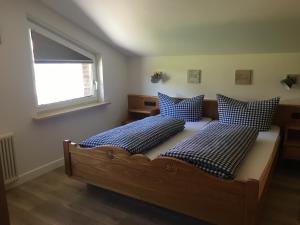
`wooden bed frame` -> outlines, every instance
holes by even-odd
[[[141,154],[131,155],[126,151],[122,149],[110,146],[103,146],[87,150],[68,140],[64,141],[64,153],[66,174],[71,177],[82,181],[86,183],[95,185],[119,193],[191,216],[210,223],[221,225],[253,225],[257,224],[265,192],[266,192],[277,157],[280,140],[278,138],[276,145],[276,149],[266,166],[259,180],[252,179],[247,181],[227,180],[221,179],[208,174],[186,162],[174,158],[164,157],[160,157],[152,160]],[[293,119],[287,119],[285,115],[299,110],[299,106],[280,106],[275,118],[275,124],[282,126]],[[214,119],[217,117],[215,101],[207,100],[205,104],[204,116],[210,117]],[[138,96],[139,98],[146,97],[149,101],[149,96]]]

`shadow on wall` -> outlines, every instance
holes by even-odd
[[[113,47],[116,48],[125,54],[131,56],[137,56],[136,54],[124,48],[113,41],[104,31],[101,27],[95,23],[93,19],[92,19],[78,6],[76,2],[72,1],[50,0],[42,0],[43,4],[54,10],[62,16],[68,19],[72,22],[79,25],[82,29],[84,29],[94,36],[98,39],[100,38],[103,41]],[[69,9],[68,10],[69,13],[66,13],[65,9]],[[80,15],[80,20],[78,20],[78,15]]]

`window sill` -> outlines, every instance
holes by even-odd
[[[80,105],[66,108],[54,110],[41,112],[38,113],[32,117],[35,120],[41,120],[55,117],[69,113],[77,111],[79,111],[92,108],[107,105],[111,103],[109,102],[96,102],[98,103],[93,103],[84,105]]]

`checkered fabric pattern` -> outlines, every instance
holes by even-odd
[[[237,100],[218,94],[217,96],[219,119],[220,123],[227,124],[236,124],[259,128],[259,131],[266,131],[270,129],[272,123],[272,119],[281,98],[278,97],[267,100],[245,102]]]
[[[215,176],[227,179],[233,179],[235,175],[236,170],[248,152],[252,147],[258,135],[258,129],[239,125],[223,124],[215,121],[210,123],[203,129],[198,132],[194,135],[178,143],[177,145],[161,155],[161,156],[172,157],[189,162],[190,163]]]
[[[176,98],[173,98],[164,94],[158,92],[158,96],[160,108],[160,112],[162,116],[169,116],[186,121],[187,122],[195,122],[201,120],[203,109],[203,105],[204,95],[197,96],[192,98],[189,98],[181,100]]]
[[[158,116],[153,116],[124,125],[99,134],[80,142],[80,146],[90,148],[99,146],[104,145],[109,145],[118,147],[122,148],[126,150],[132,154],[142,153],[148,150],[165,141],[169,138],[176,134],[184,129],[185,122],[171,117],[156,115]]]

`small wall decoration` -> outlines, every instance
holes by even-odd
[[[162,72],[154,72],[153,76],[152,74],[151,77],[151,83],[157,83],[161,81],[164,82],[168,81],[170,79],[168,75],[166,73]]]
[[[251,85],[252,83],[252,70],[236,70],[235,73],[235,84],[240,85]]]
[[[158,83],[162,78],[162,74],[163,76],[162,72],[156,72],[152,75],[151,76],[151,82],[154,83]]]
[[[187,82],[190,83],[201,83],[201,70],[188,70],[187,75]]]

